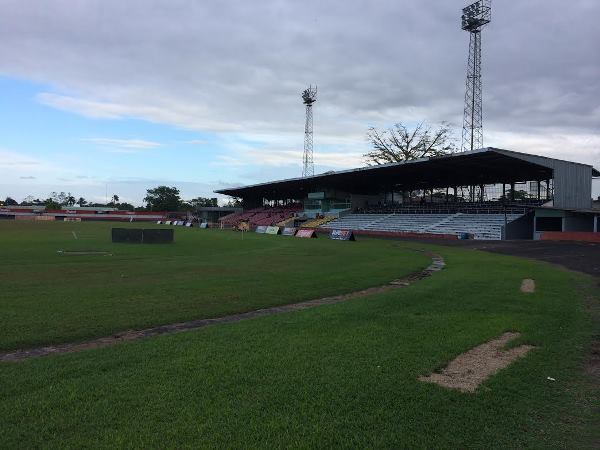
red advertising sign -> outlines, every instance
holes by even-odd
[[[301,238],[315,238],[317,237],[316,233],[314,229],[299,229],[296,234],[295,236]]]

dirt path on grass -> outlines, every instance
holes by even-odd
[[[447,388],[471,393],[475,392],[478,386],[484,381],[519,358],[524,356],[535,347],[528,345],[521,345],[504,351],[504,346],[521,335],[516,332],[508,332],[497,338],[477,346],[466,352],[459,355],[453,360],[440,372],[417,378],[421,381],[434,383]]]
[[[446,266],[442,257],[436,254],[424,252],[433,262],[425,269],[392,281],[386,285],[375,287],[340,295],[316,299],[302,302],[267,308],[231,315],[208,319],[201,319],[164,325],[138,330],[129,330],[106,337],[75,343],[69,343],[33,348],[6,353],[0,353],[0,362],[19,361],[56,354],[68,353],[110,346],[121,342],[203,328],[212,325],[234,322],[311,308],[323,305],[334,304],[357,298],[390,291],[408,286],[441,270]]]

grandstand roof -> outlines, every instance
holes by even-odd
[[[283,199],[288,198],[303,198],[310,192],[332,189],[358,194],[374,194],[389,189],[408,190],[484,184],[505,183],[552,179],[556,169],[566,167],[591,169],[592,176],[600,176],[600,172],[588,165],[529,154],[489,147],[481,149],[436,157],[424,158],[408,161],[325,173],[303,178],[295,178],[219,190],[215,192],[236,197],[247,198]]]

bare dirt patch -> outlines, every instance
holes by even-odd
[[[534,293],[536,288],[535,281],[532,279],[523,279],[520,287],[520,291],[524,293]]]
[[[449,363],[440,373],[434,373],[430,375],[419,377],[419,381],[431,382],[450,389],[454,389],[464,392],[473,393],[482,382],[517,359],[526,355],[535,346],[523,345],[507,350],[503,350],[504,345],[521,335],[516,332],[507,332],[498,338],[475,347],[467,352],[460,355]]]

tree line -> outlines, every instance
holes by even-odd
[[[145,206],[137,207],[129,203],[121,202],[117,194],[112,195],[110,202],[106,203],[88,202],[84,197],[76,197],[70,192],[53,192],[45,199],[36,198],[30,195],[26,197],[20,203],[8,196],[4,201],[0,201],[3,206],[42,206],[48,209],[59,209],[78,206],[81,207],[107,207],[116,208],[120,210],[135,211],[192,211],[201,207],[218,207],[217,198],[212,198],[198,197],[187,200],[182,199],[179,190],[175,187],[161,186],[147,190],[144,199]],[[230,201],[227,206],[239,206],[239,201]]]

